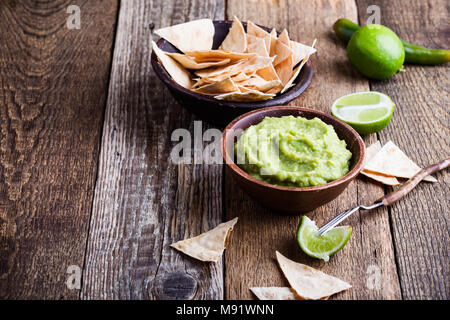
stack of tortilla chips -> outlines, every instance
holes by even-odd
[[[332,295],[351,288],[351,285],[340,279],[329,275],[303,264],[295,262],[285,257],[276,250],[276,255],[278,263],[284,275],[292,287],[255,287],[250,289],[259,300],[326,300]]]
[[[395,186],[400,184],[397,178],[401,178],[410,179],[422,169],[415,163],[397,146],[392,141],[388,141],[382,148],[380,141],[377,142],[366,148],[366,161],[361,174],[387,185]],[[436,182],[437,180],[433,176],[428,176],[423,180],[430,182]]]
[[[213,50],[214,25],[210,19],[202,19],[157,30],[154,32],[184,53],[170,53],[160,50],[154,42],[152,43],[154,52],[174,81],[186,88],[199,93],[213,96],[219,100],[234,101],[259,101],[271,99],[278,93],[283,93],[293,85],[303,66],[312,54],[316,52],[314,48],[289,39],[288,33],[285,29],[278,37],[275,28],[269,33],[248,20],[246,32],[240,21],[235,16],[233,24],[218,50]]]

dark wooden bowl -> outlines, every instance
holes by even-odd
[[[179,85],[173,80],[152,51],[151,60],[152,66],[156,74],[168,88],[175,99],[184,107],[204,120],[213,123],[220,125],[225,125],[238,116],[251,110],[278,105],[284,105],[297,98],[309,85],[311,81],[313,73],[312,65],[310,60],[305,64],[297,78],[294,86],[282,94],[276,95],[273,99],[257,102],[231,102],[218,100],[211,96],[205,95],[191,91]],[[214,36],[213,49],[217,49],[226,36],[233,21],[214,21],[215,32]],[[169,52],[180,52],[166,40],[160,39],[157,43],[158,47],[164,51]],[[270,33],[270,28],[261,27]],[[246,23],[243,24],[246,29]]]
[[[292,214],[297,214],[311,211],[322,205],[336,198],[359,173],[362,169],[365,156],[365,146],[363,141],[359,134],[352,128],[348,125],[330,115],[314,110],[305,108],[277,106],[256,110],[240,116],[231,122],[223,131],[222,148],[223,157],[229,171],[233,177],[234,181],[251,197],[265,206],[280,212]],[[262,181],[252,177],[235,164],[234,159],[232,159],[234,144],[239,136],[235,137],[233,133],[236,130],[243,130],[262,121],[267,116],[274,117],[289,116],[287,115],[300,116],[309,119],[317,117],[326,123],[333,126],[339,138],[345,140],[347,144],[347,148],[352,152],[352,157],[350,161],[350,171],[344,176],[339,179],[323,185],[317,186],[300,188],[276,186]]]

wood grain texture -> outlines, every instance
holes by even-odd
[[[0,299],[77,299],[80,290],[69,290],[65,284],[67,278],[66,269],[71,265],[82,267],[84,258],[90,212],[96,173],[101,130],[111,58],[117,6],[117,0],[103,1],[101,7],[90,1],[0,1],[0,243]],[[82,17],[80,30],[69,30],[66,26],[68,5],[79,5]]]
[[[345,223],[353,226],[353,233],[347,246],[326,263],[307,257],[299,248],[294,237],[301,217],[279,215],[264,208],[235,187],[230,175],[225,175],[225,212],[227,220],[239,215],[238,227],[233,236],[233,241],[226,251],[226,259],[225,291],[227,299],[246,299],[253,298],[248,287],[259,286],[281,286],[288,285],[275,262],[275,249],[295,261],[307,264],[351,283],[353,288],[331,298],[342,299],[396,299],[401,297],[395,263],[387,210],[382,208],[363,215],[355,214]],[[333,101],[344,94],[369,90],[369,83],[352,69],[346,57],[345,49],[332,34],[332,25],[337,18],[344,17],[357,20],[357,9],[354,1],[325,0],[321,1],[246,1],[234,0],[227,3],[227,16],[236,15],[245,21],[249,19],[258,24],[276,28],[280,31],[286,27],[292,39],[311,45],[316,37],[318,53],[311,57],[315,72],[310,88],[290,105],[308,107],[328,112]],[[367,180],[358,178],[334,201],[308,214],[312,218],[320,225],[326,222],[339,212],[359,203],[369,204],[384,194],[383,187]],[[372,282],[374,272],[380,274],[379,287]],[[375,142],[376,136],[364,137],[367,144]]]
[[[403,199],[392,206],[390,210],[400,280],[404,299],[449,299],[449,260],[448,256],[449,230],[448,220],[450,203],[448,195],[450,177],[446,169],[434,175],[440,181],[434,184],[422,183]],[[421,167],[435,163],[449,156],[449,86],[449,64],[442,66],[418,66],[406,65],[406,70],[388,80],[371,83],[371,89],[388,94],[397,105],[393,119],[387,128],[379,134],[382,143],[392,140],[412,159]],[[444,0],[414,1],[358,1],[360,20],[364,22],[367,18],[366,8],[370,4],[377,4],[381,10],[381,23],[391,28],[405,41],[432,48],[450,48],[449,2]]]
[[[82,299],[223,299],[223,263],[206,263],[197,261],[169,247],[173,242],[200,234],[214,227],[222,221],[222,167],[218,165],[175,165],[169,158],[172,147],[177,143],[171,142],[172,131],[179,128],[185,128],[194,135],[194,117],[179,106],[156,76],[150,64],[152,30],[200,18],[223,19],[224,3],[220,1],[122,1],[120,11],[100,157],[98,180],[96,184],[85,269],[83,275]],[[204,123],[200,134],[209,127]]]

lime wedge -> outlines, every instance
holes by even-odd
[[[351,94],[341,97],[334,102],[331,108],[332,115],[350,125],[360,134],[370,134],[380,131],[386,127],[392,118],[395,106],[391,99],[383,93],[373,91],[371,92],[363,92]]]
[[[350,226],[335,227],[321,236],[317,236],[318,228],[315,223],[307,217],[303,215],[297,233],[297,240],[300,247],[305,253],[312,257],[328,261],[330,256],[344,247],[350,237],[352,230]]]

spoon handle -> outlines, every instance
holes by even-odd
[[[448,159],[443,160],[438,163],[434,164],[422,169],[413,177],[406,182],[398,189],[386,195],[380,199],[383,203],[386,206],[390,205],[404,197],[408,193],[422,180],[427,176],[443,169],[447,168],[450,164],[450,158],[446,158]]]

